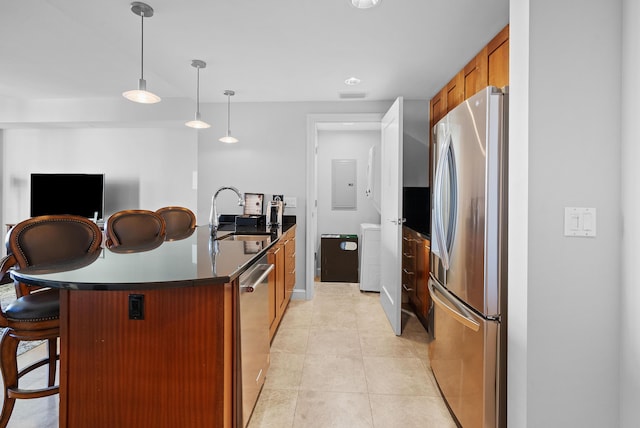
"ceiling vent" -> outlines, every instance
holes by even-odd
[[[363,92],[341,92],[343,93],[339,93],[339,98],[342,99],[364,99],[367,95]]]

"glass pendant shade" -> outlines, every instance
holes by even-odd
[[[146,90],[146,81],[140,78],[137,90],[124,91],[122,95],[127,99],[134,102],[146,104],[151,104],[156,103],[161,101],[160,97]]]
[[[153,104],[161,101],[161,98],[153,93],[146,90],[146,81],[144,78],[144,64],[143,60],[144,50],[144,17],[149,18],[153,16],[153,8],[146,4],[141,2],[133,2],[131,5],[131,9],[133,13],[141,17],[141,76],[138,82],[138,89],[123,92],[123,96],[127,99],[134,102],[146,104]]]
[[[199,108],[199,73],[200,69],[206,67],[206,62],[199,60],[192,60],[191,66],[197,69],[197,80],[196,103],[196,108],[195,119],[191,121],[186,122],[185,125],[192,128],[199,129],[203,129],[210,128],[211,125],[201,120],[201,116]]]
[[[220,142],[231,144],[232,143],[237,143],[239,140],[234,137],[230,135],[226,135],[226,136],[219,139]]]
[[[200,117],[200,113],[198,112],[197,112],[194,120],[189,121],[185,123],[186,126],[197,129],[204,129],[209,128],[212,126],[206,122],[202,121]]]
[[[223,94],[227,95],[228,101],[228,112],[227,117],[228,119],[226,135],[225,136],[220,138],[219,141],[228,144],[237,143],[239,140],[231,135],[230,124],[230,96],[232,96],[236,93],[232,90],[226,90]]]

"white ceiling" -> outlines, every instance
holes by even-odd
[[[428,99],[508,22],[508,0],[383,0],[377,8],[359,11],[344,0],[147,0],[156,13],[144,21],[144,71],[148,89],[162,97],[195,98],[196,70],[190,66],[192,58],[207,61],[207,67],[200,72],[201,102],[225,102],[224,89],[235,89],[234,102],[289,101],[338,101],[340,92],[363,92],[366,100],[390,100],[400,96],[410,99]],[[129,0],[0,0],[0,97],[31,99],[42,98],[101,98],[119,96],[123,91],[136,88],[140,72],[140,18],[131,12]],[[344,80],[352,75],[361,78],[362,84],[353,87],[345,86]]]

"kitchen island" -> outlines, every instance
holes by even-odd
[[[254,241],[225,239],[221,231],[217,239],[211,239],[208,227],[198,227],[190,237],[179,241],[167,242],[152,250],[129,253],[120,253],[105,249],[97,259],[67,267],[33,268],[12,272],[13,278],[28,284],[60,288],[60,427],[238,427],[242,425],[240,341],[238,278],[259,258],[269,252],[294,225],[287,225],[281,228],[247,232],[269,234],[269,240]]]

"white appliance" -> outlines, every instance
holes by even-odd
[[[381,161],[378,154],[379,146],[375,145],[369,148],[367,170],[367,182],[365,192],[366,197],[371,200],[377,212],[381,213],[380,200],[380,175]]]
[[[360,225],[360,257],[359,282],[361,291],[380,291],[380,224],[364,223]]]
[[[506,428],[506,343],[507,259],[507,94],[494,87],[488,87],[449,112],[433,129],[435,139],[432,218],[432,232],[429,289],[433,303],[429,330],[433,336],[429,349],[431,367],[442,394],[460,425],[466,428]]]

